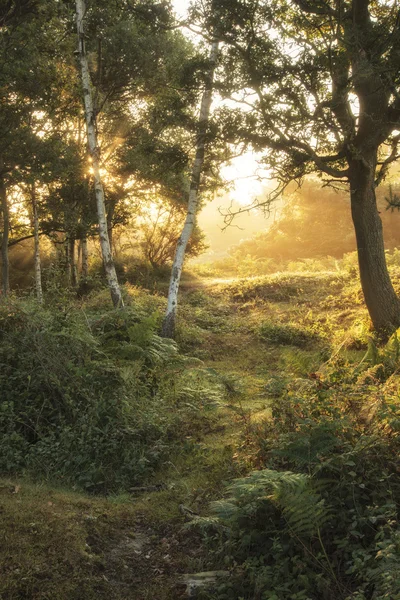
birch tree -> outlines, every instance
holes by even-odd
[[[3,227],[1,243],[2,271],[2,292],[5,298],[8,295],[10,287],[9,280],[9,256],[8,252],[9,234],[10,227],[9,226],[9,209],[7,195],[7,187],[2,173],[0,176],[0,202],[2,215]]]
[[[208,128],[210,111],[212,100],[212,93],[215,71],[217,60],[219,43],[218,39],[213,39],[211,46],[209,61],[210,66],[206,81],[201,103],[196,146],[196,152],[191,174],[186,220],[177,245],[173,262],[168,294],[167,308],[162,327],[162,336],[173,338],[175,334],[176,317],[178,304],[178,295],[182,271],[185,258],[186,249],[194,229],[199,205],[199,187],[204,160],[206,144],[206,137]]]
[[[42,277],[41,268],[40,245],[39,225],[37,201],[36,187],[33,183],[31,186],[32,220],[33,224],[34,238],[34,262],[35,282],[35,286],[36,296],[39,303],[43,303]]]
[[[104,267],[111,296],[114,307],[123,307],[123,300],[111,252],[108,230],[105,206],[104,190],[100,172],[100,149],[98,145],[96,116],[95,112],[91,81],[85,44],[84,21],[86,10],[86,5],[84,0],[76,0],[76,16],[78,39],[78,50],[81,72],[83,97],[84,101],[87,136],[89,154],[93,171],[100,242]]]

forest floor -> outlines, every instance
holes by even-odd
[[[212,570],[212,558],[207,552],[198,533],[188,526],[193,516],[207,514],[210,501],[220,498],[228,482],[258,466],[256,449],[252,442],[259,430],[258,425],[269,416],[268,386],[284,377],[307,380],[331,354],[334,348],[344,344],[354,356],[361,356],[365,349],[366,314],[362,307],[358,287],[349,283],[349,277],[340,273],[297,273],[245,280],[215,280],[188,284],[183,288],[178,342],[182,352],[201,360],[203,367],[224,386],[227,395],[209,413],[206,427],[194,432],[148,484],[129,493],[103,498],[93,497],[24,480],[0,480],[0,517],[2,536],[0,551],[0,600],[40,599],[81,600],[100,599],[170,600],[187,597],[182,575]],[[25,593],[21,595],[21,580]]]

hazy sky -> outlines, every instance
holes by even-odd
[[[187,8],[189,4],[189,0],[173,0],[172,4],[178,16],[185,16]]]

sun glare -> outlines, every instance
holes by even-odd
[[[265,186],[265,180],[268,176],[268,172],[261,169],[257,161],[257,157],[252,153],[247,153],[232,160],[231,164],[226,166],[222,170],[222,175],[228,182],[232,182],[232,188],[230,192],[230,196],[233,201],[241,205],[246,205],[252,203],[257,196],[261,195]]]

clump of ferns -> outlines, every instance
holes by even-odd
[[[331,511],[317,489],[325,484],[313,480],[309,475],[287,471],[281,472],[270,469],[251,472],[247,477],[236,479],[228,486],[226,499],[211,502],[211,516],[196,518],[191,524],[204,532],[213,531],[239,545],[244,556],[259,551],[261,542],[264,550],[272,540],[270,536],[284,530],[292,537],[304,543],[304,539],[320,538],[320,531],[330,523]]]

